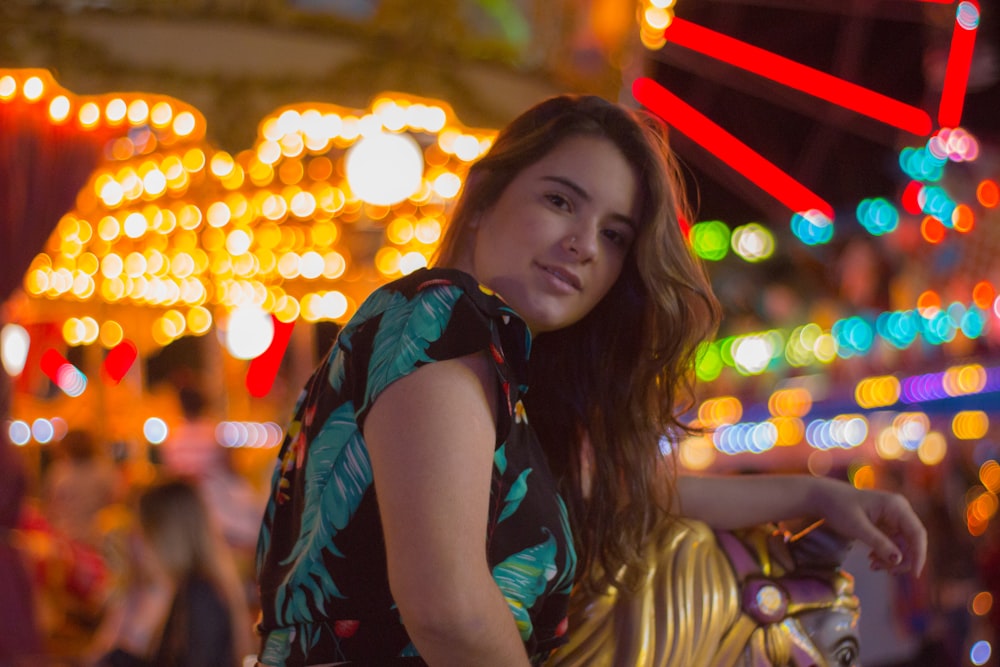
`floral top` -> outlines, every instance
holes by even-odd
[[[566,510],[521,404],[530,338],[526,325],[502,300],[467,274],[451,269],[422,269],[375,291],[343,329],[324,363],[317,369],[300,398],[280,453],[258,543],[257,567],[262,609],[260,662],[278,667],[342,661],[369,664],[421,661],[402,624],[389,588],[383,537],[369,457],[361,429],[375,399],[391,383],[423,365],[488,350],[500,389],[489,517],[485,539],[492,576],[508,602],[527,651],[536,665],[564,641],[568,598],[577,565]]]

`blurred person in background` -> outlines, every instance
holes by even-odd
[[[217,421],[206,416],[207,403],[202,393],[193,387],[185,386],[180,389],[178,394],[183,419],[172,428],[167,438],[161,446],[164,467],[169,474],[190,479],[196,483],[215,522],[219,527],[227,543],[249,562],[252,558],[267,497],[255,491],[250,483],[235,471],[232,464],[232,451],[219,443],[216,435]]]
[[[212,419],[206,414],[207,402],[203,394],[195,387],[185,386],[178,390],[178,396],[182,418],[180,422],[172,426],[167,438],[160,446],[164,468],[172,475],[191,478],[198,478],[213,470],[228,468],[227,456],[229,452],[218,444],[216,437],[216,420]]]
[[[170,479],[155,484],[139,494],[136,516],[139,526],[131,533],[130,546],[132,572],[128,586],[109,609],[89,651],[88,664],[105,667],[233,667],[240,664],[243,656],[251,652],[251,621],[232,555],[219,534],[196,487],[189,481]]]
[[[56,458],[44,475],[42,486],[42,506],[44,514],[55,531],[71,540],[93,548],[100,548],[101,537],[97,519],[99,512],[116,500],[118,489],[117,472],[112,462],[100,449],[91,433],[85,430],[73,429],[68,432],[64,438],[56,443]]]

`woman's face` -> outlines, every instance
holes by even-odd
[[[536,334],[568,327],[590,312],[617,280],[629,250],[636,237],[638,224],[637,179],[632,167],[614,143],[601,137],[577,136],[564,141],[537,162],[517,174],[492,207],[471,223],[474,234],[473,246],[456,265],[474,275],[478,281],[501,295]]]

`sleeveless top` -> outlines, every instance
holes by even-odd
[[[422,269],[374,291],[340,333],[325,361],[314,373],[300,398],[279,454],[257,547],[257,573],[262,611],[258,629],[262,638],[260,662],[278,667],[323,663],[380,664],[422,662],[402,623],[389,588],[384,542],[369,457],[361,429],[373,402],[388,385],[427,363],[488,351],[498,385],[497,428],[487,531],[483,537],[493,578],[506,599],[532,662],[539,665],[564,639],[569,594],[574,580],[576,560],[567,514],[539,444],[527,421],[521,401],[531,336],[525,324],[499,297],[464,272],[451,269]]]

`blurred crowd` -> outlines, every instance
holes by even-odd
[[[253,552],[267,493],[249,482],[232,466],[231,451],[217,444],[214,423],[204,415],[204,400],[197,391],[185,388],[179,394],[183,420],[146,461],[111,456],[113,448],[85,430],[72,430],[50,444],[36,471],[5,438],[0,448],[0,595],[0,666],[101,667],[226,667],[241,664],[254,653],[253,620],[256,614],[256,592],[253,583]]]
[[[216,443],[214,423],[204,415],[204,401],[197,392],[185,388],[179,396],[184,418],[144,467],[153,474],[136,475],[129,460],[111,456],[112,448],[84,430],[71,430],[50,446],[38,471],[30,471],[24,456],[4,439],[0,451],[0,666],[45,665],[53,667],[214,666],[253,664],[253,619],[258,613],[252,562],[258,527],[266,496],[263,484],[252,484],[233,467],[229,450]],[[976,457],[957,453],[933,468],[914,460],[884,462],[876,466],[876,486],[903,491],[928,526],[931,547],[928,568],[919,580],[869,571],[866,553],[851,552],[844,567],[855,576],[862,607],[860,630],[863,664],[869,667],[904,667],[996,664],[996,657],[974,661],[976,642],[987,641],[995,654],[1000,614],[1000,530],[992,520],[983,535],[971,536],[966,526],[967,492],[979,483]],[[979,456],[997,457],[988,447]]]

